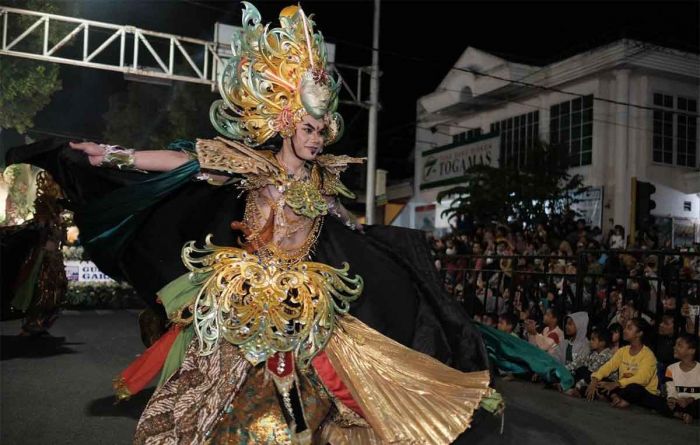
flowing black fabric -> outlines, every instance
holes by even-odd
[[[28,261],[34,249],[40,248],[41,234],[41,228],[38,224],[28,223],[18,226],[0,227],[0,320],[6,320],[20,317],[22,313],[12,310],[11,303],[14,296],[14,292],[20,272],[24,263]]]
[[[365,235],[351,230],[333,217],[326,217],[312,259],[338,267],[348,261],[352,273],[363,277],[365,284],[363,295],[351,307],[352,314],[373,328],[407,346],[435,357],[455,368],[466,371],[488,369],[487,357],[481,336],[459,304],[444,293],[440,285],[423,232],[386,226],[367,226]],[[214,245],[235,245],[241,233],[230,230],[230,222],[243,218],[244,198],[234,186],[213,186],[201,181],[188,180],[152,206],[140,212],[138,227],[120,249],[116,265],[98,251],[87,251],[103,272],[126,278],[149,304],[156,306],[155,292],[186,271],[181,259],[181,248],[186,241],[195,240],[202,244],[207,234],[212,234]],[[69,201],[68,207],[75,212],[79,227],[81,209],[95,200],[103,199],[116,191],[146,180],[150,175],[91,167],[83,154],[70,149],[66,144],[50,140],[9,150],[7,164],[23,162],[33,164],[48,170],[65,191]]]
[[[364,235],[348,229],[334,218],[327,218],[318,241],[314,260],[338,267],[347,261],[351,266],[351,272],[362,276],[365,282],[363,296],[351,306],[351,313],[373,328],[413,349],[430,355],[460,370],[469,371],[488,369],[487,355],[481,336],[461,306],[440,288],[438,275],[431,261],[430,251],[423,232],[415,230],[388,226],[366,226]]]

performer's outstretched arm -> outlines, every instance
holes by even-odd
[[[124,149],[120,147],[97,144],[92,142],[74,143],[70,142],[70,148],[77,150],[82,151],[88,156],[90,164],[94,166],[107,166],[122,169],[132,169],[150,171],[168,171],[173,170],[186,163],[191,159],[187,153],[179,151],[165,150],[137,150]]]
[[[337,217],[342,222],[351,229],[364,233],[364,228],[355,215],[344,207],[338,198],[334,196],[326,196],[325,198],[328,203],[330,213]]]

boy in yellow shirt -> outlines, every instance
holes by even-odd
[[[629,346],[622,347],[614,354],[612,358],[591,375],[591,382],[586,393],[588,400],[592,400],[598,392],[609,396],[614,407],[625,408],[632,404],[643,406],[657,411],[665,415],[669,415],[669,410],[665,400],[658,395],[658,382],[656,362],[656,358],[653,352],[643,344],[649,330],[649,324],[641,318],[634,318],[626,323],[623,333],[624,340],[629,342]],[[617,382],[600,382],[614,372],[618,370],[619,378]]]

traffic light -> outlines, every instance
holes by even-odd
[[[656,192],[656,188],[653,184],[648,182],[636,181],[636,197],[635,220],[635,225],[638,230],[643,230],[648,228],[653,223],[653,219],[651,215],[651,211],[656,208],[656,204],[652,197],[652,195]]]

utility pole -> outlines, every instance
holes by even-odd
[[[366,195],[366,224],[374,224],[376,177],[376,158],[378,117],[379,63],[379,43],[380,21],[380,0],[374,0],[374,17],[372,54],[372,67],[370,89],[370,98],[369,121],[367,162]]]

